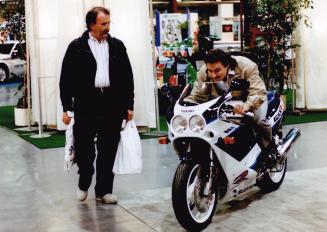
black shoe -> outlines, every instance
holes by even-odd
[[[264,154],[264,158],[266,165],[267,168],[271,168],[276,165],[277,161],[277,146],[274,144],[272,144],[268,146],[266,150],[266,153]]]
[[[258,167],[260,167],[264,169],[272,168],[277,162],[277,146],[274,144],[270,144],[267,148],[263,150],[261,155],[260,156]]]

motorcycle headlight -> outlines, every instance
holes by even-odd
[[[187,121],[184,117],[180,116],[176,116],[173,120],[172,122],[172,126],[175,131],[179,133],[181,133],[186,129],[187,125]]]
[[[189,124],[191,131],[196,132],[200,132],[204,129],[205,125],[205,121],[204,120],[201,116],[196,115],[192,117],[191,118],[189,122]]]

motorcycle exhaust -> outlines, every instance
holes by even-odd
[[[283,142],[278,148],[278,152],[282,157],[285,156],[286,156],[286,154],[291,147],[295,141],[300,135],[300,130],[298,128],[294,128],[292,129],[291,129],[283,140]]]

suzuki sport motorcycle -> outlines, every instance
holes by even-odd
[[[246,80],[233,80],[229,89],[216,97],[199,104],[190,103],[185,100],[192,91],[193,85],[188,83],[171,111],[167,116],[169,127],[168,137],[180,159],[180,163],[176,170],[172,186],[172,201],[174,212],[179,223],[186,229],[190,231],[199,231],[207,227],[211,221],[217,205],[231,201],[245,194],[256,186],[265,192],[270,192],[278,189],[282,183],[287,169],[287,153],[293,143],[301,133],[297,128],[291,129],[284,138],[281,131],[284,105],[277,93],[271,91],[267,95],[269,104],[266,118],[272,127],[273,135],[273,141],[276,145],[274,161],[269,162],[260,162],[263,156],[262,151],[257,142],[256,135],[253,129],[253,114],[249,113],[242,115],[234,114],[233,106],[240,103],[239,100],[235,100],[232,94],[236,91],[244,91],[250,86]],[[195,83],[202,84],[201,88],[206,89],[206,85],[216,85],[212,83]]]

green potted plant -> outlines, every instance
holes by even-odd
[[[310,20],[303,12],[304,9],[313,8],[313,0],[252,0],[253,11],[249,21],[253,27],[257,29],[256,46],[250,50],[257,55],[257,60],[261,75],[265,82],[268,89],[275,89],[279,94],[283,94],[284,90],[284,84],[287,78],[293,57],[294,56],[288,57],[285,54],[300,45],[292,42],[293,33],[299,22],[303,22],[310,27]]]

